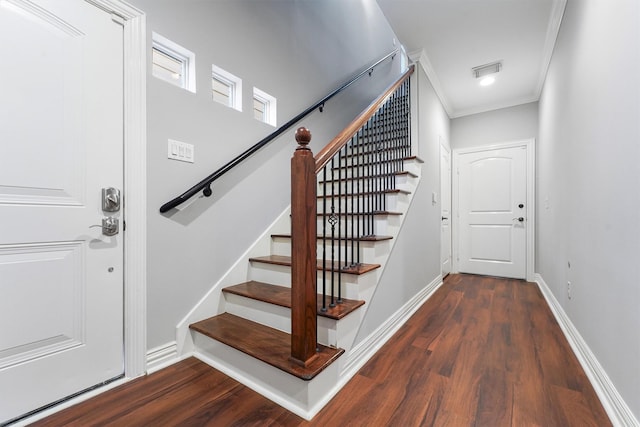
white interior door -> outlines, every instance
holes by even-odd
[[[524,279],[527,275],[527,146],[517,146],[508,148],[492,149],[458,154],[457,160],[458,186],[458,213],[459,219],[458,268],[460,272]]]
[[[444,145],[440,145],[440,152],[441,206],[441,273],[443,278],[451,272],[452,265],[451,239],[452,235],[451,226],[451,160],[450,151]]]
[[[0,277],[0,424],[123,374],[123,233],[105,236],[101,227],[91,228],[105,217],[121,218],[121,212],[103,212],[101,188],[108,187],[123,188],[123,29],[104,11],[82,0],[0,0],[0,53],[3,59],[0,73]]]

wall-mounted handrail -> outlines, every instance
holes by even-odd
[[[164,213],[177,206],[183,203],[201,191],[207,197],[211,196],[212,192],[211,187],[212,183],[283,133],[312,112],[319,108],[321,112],[325,103],[335,96],[349,87],[367,73],[370,75],[374,68],[390,58],[394,58],[398,51],[397,48],[368,67],[335,90],[281,126],[273,132],[205,178],[185,192],[161,206],[159,212]]]

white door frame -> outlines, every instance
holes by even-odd
[[[449,189],[448,187],[450,204],[449,209],[449,224],[450,236],[449,249],[450,263],[449,267],[450,273],[454,273],[454,267],[453,260],[454,256],[453,249],[453,205],[452,182],[453,184],[451,173],[449,179]],[[441,170],[442,162],[442,153],[445,152],[449,155],[449,161],[450,173],[453,169],[451,164],[452,160],[452,152],[451,148],[445,145],[442,137],[440,135],[438,138],[440,144],[439,148],[440,184],[440,203],[441,205],[440,214],[442,214],[442,207],[444,196],[442,189],[442,181],[443,171]],[[440,242],[440,265],[441,275],[444,276],[442,268],[442,239]],[[440,235],[442,236],[442,219],[439,227],[441,231]]]
[[[124,245],[124,361],[125,377],[132,378],[142,375],[146,372],[146,234],[147,223],[146,219],[147,199],[146,176],[146,17],[143,12],[121,0],[85,0],[113,15],[113,19],[123,24],[124,62],[124,194],[123,213],[126,226]]]
[[[526,189],[527,193],[526,208],[526,219],[527,223],[526,240],[526,281],[534,281],[535,269],[535,174],[535,138],[529,139],[497,144],[461,149],[453,149],[452,215],[455,219],[452,223],[452,271],[459,272],[459,234],[460,226],[459,222],[460,218],[459,211],[459,155],[466,154],[490,150],[519,147],[526,146]]]

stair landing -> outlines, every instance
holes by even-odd
[[[190,329],[223,343],[279,369],[306,381],[311,380],[344,353],[343,349],[330,347],[318,344],[318,356],[307,366],[302,366],[290,360],[291,342],[291,335],[286,333],[228,313],[224,313],[190,325]]]

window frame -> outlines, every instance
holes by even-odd
[[[255,116],[255,110],[253,107],[254,115],[255,119],[275,127],[277,126],[277,99],[271,95],[253,86],[253,100],[256,100],[264,105],[265,105],[265,109],[262,120],[256,117]]]
[[[152,75],[160,80],[164,81],[194,93],[196,92],[195,63],[195,54],[187,49],[154,32],[152,34],[152,54],[151,61]],[[170,72],[171,70],[155,62],[155,51],[171,60],[173,60],[180,64],[181,71],[178,79],[169,78],[154,72],[156,65]]]
[[[211,96],[214,102],[221,104],[241,112],[242,110],[242,79],[217,66],[212,63],[212,77]],[[216,100],[213,94],[214,91],[213,86],[213,80],[215,80],[229,87],[230,91],[229,102],[226,104]]]

